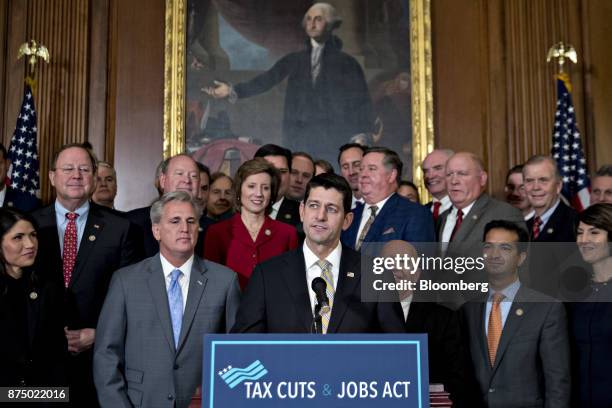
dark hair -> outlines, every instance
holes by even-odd
[[[229,179],[232,185],[232,189],[235,181],[229,176],[223,172],[219,171],[218,172],[212,173],[210,179],[210,185],[212,188],[212,184],[219,179],[224,178],[225,178]]]
[[[311,162],[312,163],[313,171],[313,176],[316,170],[315,166],[315,162],[311,155],[305,152],[300,151],[298,152],[294,152],[292,155],[292,159],[296,157],[301,157],[305,158]]]
[[[517,173],[522,175],[524,165],[522,164],[518,164],[520,165],[517,165],[508,170],[505,180],[507,181],[509,177],[513,174],[517,174]]]
[[[5,147],[1,142],[0,145],[0,153],[2,153],[2,157],[3,159],[7,159],[7,151]]]
[[[318,159],[314,161],[315,165],[315,174],[316,172],[316,166],[317,166],[321,167],[324,171],[324,173],[334,173],[334,170],[332,164],[327,161],[323,159]]]
[[[483,237],[483,241],[486,241],[486,236],[491,230],[496,229],[502,229],[508,231],[513,232],[518,236],[517,245],[519,252],[527,252],[527,244],[529,241],[529,236],[526,230],[515,223],[510,221],[504,220],[493,220],[486,224],[485,227]]]
[[[578,220],[588,225],[607,231],[608,235],[608,241],[612,243],[612,204],[608,203],[597,203],[587,208],[578,215]]]
[[[420,199],[418,187],[410,180],[402,180],[399,182],[398,189],[403,186],[407,186],[413,188],[417,194],[417,202],[420,202]]]
[[[364,153],[364,156],[370,153],[382,153],[384,156],[382,161],[384,166],[389,170],[395,169],[397,171],[397,175],[396,180],[398,184],[401,182],[401,178],[403,166],[403,164],[397,153],[389,148],[377,146],[373,146],[366,149]]]
[[[333,188],[342,194],[343,198],[343,207],[345,215],[351,211],[352,197],[352,191],[349,184],[342,176],[332,173],[324,173],[313,177],[308,183],[306,187],[304,199],[305,204],[311,190],[317,187],[322,187],[327,190]]]
[[[603,176],[612,177],[612,164],[608,164],[606,165],[602,165],[596,172],[592,178],[601,177]],[[5,156],[6,158],[6,153]]]
[[[210,183],[211,172],[210,174],[210,169],[205,165],[197,161],[196,162],[196,163],[200,173],[205,173],[208,177]]]
[[[89,149],[81,143],[72,143],[61,146],[61,148],[54,153],[51,163],[51,170],[54,171],[56,170],[57,161],[61,153],[69,149],[74,148],[78,148],[84,150],[87,154],[91,162],[92,166],[92,175],[96,176],[95,175],[97,170],[97,159],[93,151]]]
[[[341,154],[342,156],[343,152],[349,149],[353,148],[357,148],[361,150],[362,154],[362,156],[365,152],[366,148],[362,145],[358,143],[348,143],[341,146],[340,145],[338,157],[337,160],[339,165],[340,164]]]
[[[23,220],[28,222],[37,230],[37,225],[33,218],[30,215],[13,208],[0,208],[0,245],[4,237],[19,221]],[[8,276],[5,265],[6,261],[0,247],[0,294],[4,294],[6,289],[4,281]],[[30,284],[36,284],[37,279],[32,272],[30,275]]]
[[[235,191],[235,206],[237,211],[240,211],[241,207],[241,189],[243,184],[249,176],[264,173],[269,174],[271,181],[271,191],[270,200],[266,209],[266,215],[272,210],[273,205],[276,201],[280,184],[280,173],[275,167],[264,159],[258,157],[243,163],[238,169],[234,178],[234,182],[233,186]]]
[[[286,158],[288,169],[291,170],[292,154],[290,150],[275,144],[267,144],[260,147],[255,153],[254,158],[260,157],[273,156],[282,156]]]

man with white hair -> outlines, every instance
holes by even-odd
[[[342,43],[340,39],[333,35],[333,30],[340,26],[341,20],[337,15],[334,7],[326,3],[316,3],[306,12],[302,23],[308,38],[304,50],[288,54],[279,60],[272,68],[249,81],[233,85],[216,81],[214,86],[203,90],[216,98],[229,98],[230,102],[264,93],[288,78],[283,123],[283,145],[294,151],[307,151],[330,162],[336,159],[333,154],[337,149],[337,140],[348,140],[352,135],[371,131],[373,121],[370,95],[361,66],[353,57],[341,51]]]

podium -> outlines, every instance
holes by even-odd
[[[427,338],[425,334],[335,334],[327,335],[295,334],[251,334],[247,335],[205,335],[204,342],[201,406],[206,408],[221,407],[297,407],[338,408],[345,407],[410,408],[449,407],[448,395],[438,388],[432,390],[430,403],[430,390],[428,378],[428,361]]]

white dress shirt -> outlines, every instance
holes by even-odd
[[[438,213],[439,215],[443,213],[445,211],[451,208],[452,204],[448,195],[447,195],[442,198],[443,199],[438,199],[434,197],[432,199],[432,204],[430,208],[430,210],[433,214],[434,208],[433,202],[434,203],[439,202],[441,203],[440,208]]]
[[[442,236],[441,242],[449,243],[450,239],[457,220],[458,209],[454,206],[446,218],[443,231]],[[473,206],[476,201],[475,201],[462,209],[463,215],[463,221],[464,223],[469,213]]]
[[[384,199],[376,203],[372,204],[364,204],[364,208],[362,214],[359,226],[358,232],[356,236],[355,245],[357,243],[366,224],[371,214],[371,207],[376,206],[377,208],[376,216],[378,216],[382,210],[383,207],[388,200],[394,193],[391,194]]]
[[[411,303],[415,294],[412,293],[404,299],[400,301],[401,306],[403,311],[404,321],[406,323],[407,319],[409,312]]]
[[[64,235],[69,221],[66,215],[70,211],[64,207],[56,199],[54,206],[55,211],[59,242],[61,254],[63,258]],[[77,231],[77,253],[81,243],[90,208],[90,203],[87,201],[74,211],[79,216],[75,219]]]
[[[6,196],[7,188],[5,185],[4,187],[1,191],[0,189],[0,209],[4,204],[5,198]]]
[[[276,220],[280,207],[282,204],[285,198],[284,195],[283,197],[272,205],[272,209],[269,215],[270,217],[271,218]]]
[[[502,322],[502,329],[503,329],[509,313],[511,307],[515,297],[519,289],[521,284],[518,279],[502,290],[500,291],[505,297],[500,303],[500,307]],[[488,337],[488,329],[489,319],[493,301],[493,296],[496,292],[492,290],[489,290],[485,311],[485,332]]]
[[[161,261],[164,279],[165,281],[166,291],[168,291],[171,282],[171,278],[172,272],[176,269],[178,269],[183,273],[179,276],[178,281],[182,294],[183,312],[185,309],[189,287],[190,277],[193,264],[194,260],[194,254],[182,265],[178,268],[174,266],[160,253],[160,257]]]
[[[316,303],[316,295],[311,288],[312,282],[316,277],[320,277],[322,272],[321,268],[316,264],[319,260],[318,256],[312,252],[304,241],[303,250],[305,260],[307,279],[307,288],[309,295],[312,310],[314,315],[314,308]],[[332,271],[331,269],[334,285],[334,293],[337,289],[338,280],[339,274],[339,266],[341,257],[342,249],[341,243],[339,242],[335,249],[324,259],[332,264]],[[332,313],[333,311],[333,305],[332,307]]]

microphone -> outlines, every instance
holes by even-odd
[[[329,300],[327,296],[326,291],[327,284],[325,280],[320,277],[317,277],[312,280],[311,287],[314,292],[315,292],[318,305],[320,306],[319,315],[330,312]]]

